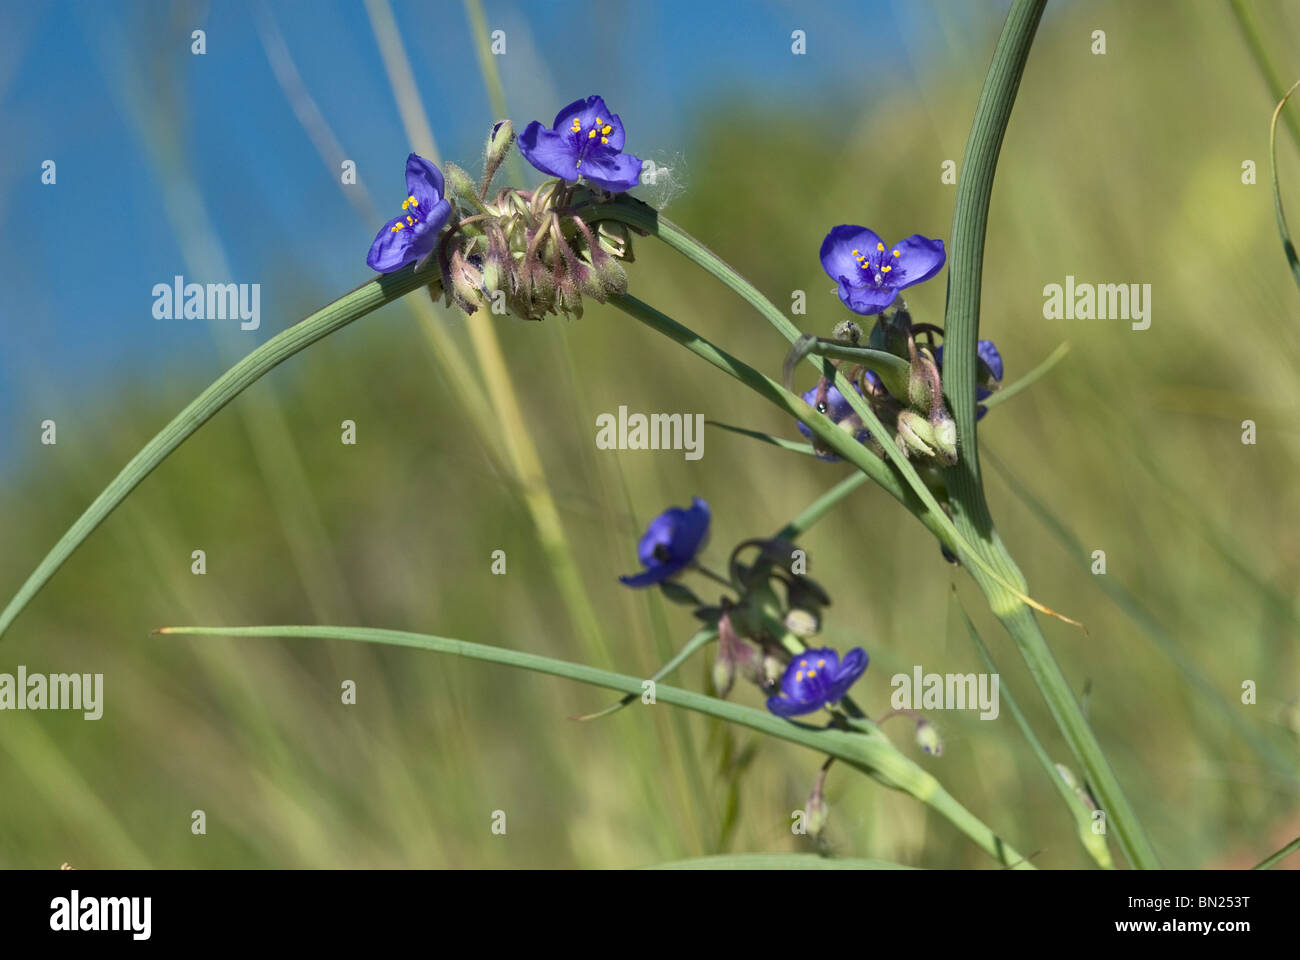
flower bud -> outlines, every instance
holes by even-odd
[[[597,226],[597,233],[600,247],[612,256],[627,262],[634,262],[632,247],[630,231],[627,225],[617,221],[602,221]]]
[[[819,631],[820,625],[818,617],[808,610],[795,608],[788,611],[784,619],[784,623],[787,629],[796,636],[802,638],[814,637]]]
[[[833,339],[856,346],[861,342],[862,331],[860,326],[852,320],[845,320],[837,324],[832,333]]]
[[[936,458],[947,467],[956,464],[958,460],[956,423],[945,408],[941,408],[930,420],[936,452]]]
[[[487,143],[485,159],[489,168],[495,170],[503,161],[508,151],[515,141],[515,133],[512,122],[507,119],[496,123],[490,132]]]
[[[897,419],[898,441],[900,446],[909,457],[916,456],[930,458],[936,455],[936,441],[933,430],[927,418],[911,409],[900,412]]]
[[[712,674],[713,686],[718,696],[725,699],[731,691],[735,677],[735,660],[725,654],[720,647],[718,655],[715,659]]]
[[[937,730],[931,722],[923,718],[918,721],[915,734],[916,742],[921,749],[928,754],[938,757],[942,752],[942,742]]]
[[[823,832],[829,818],[829,808],[825,800],[820,778],[818,783],[809,797],[805,809],[805,824],[809,835],[816,838]]]
[[[482,273],[465,258],[459,249],[452,254],[449,267],[454,296],[461,309],[468,314],[472,314],[484,301],[482,286],[483,282]]]
[[[457,165],[449,162],[445,167],[444,176],[451,193],[464,197],[476,197],[478,192],[476,184],[467,172]]]

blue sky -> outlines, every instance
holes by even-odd
[[[195,373],[195,387],[220,371],[211,333],[205,321],[154,318],[152,288],[178,274],[199,282],[261,283],[261,330],[241,334],[231,321],[232,348],[241,354],[300,318],[305,290],[342,293],[368,276],[362,259],[375,230],[401,197],[403,157],[411,149],[365,8],[361,2],[267,3],[229,0],[208,5],[153,2],[51,2],[6,6],[0,14],[0,245],[0,429],[0,463],[11,463],[30,447],[30,416],[69,412],[128,377]],[[489,28],[505,30],[506,54],[498,59],[513,119],[550,121],[560,105],[598,91],[625,120],[630,148],[644,156],[687,154],[699,124],[725,122],[716,105],[742,98],[776,112],[860,103],[864,94],[916,83],[917,72],[944,51],[930,6],[903,2],[816,3],[736,2],[486,2]],[[484,133],[492,118],[462,3],[394,1],[392,8],[441,156],[476,170]],[[299,121],[269,63],[258,26],[268,11],[323,118],[378,206],[379,221],[360,219]],[[970,4],[943,4],[944,37],[961,36],[961,16],[998,23],[1004,4],[975,13]],[[187,263],[226,264],[227,275],[194,275]],[[808,55],[791,55],[793,29],[807,31]],[[194,29],[205,30],[206,54],[190,53]],[[57,163],[55,185],[40,183],[45,160]]]

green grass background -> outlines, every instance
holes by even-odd
[[[163,639],[148,634],[162,624],[341,623],[429,631],[649,675],[695,628],[689,613],[615,581],[635,568],[635,539],[654,513],[700,494],[715,511],[709,559],[719,566],[737,540],[772,532],[849,470],[709,429],[704,456],[595,449],[596,415],[617,410],[685,412],[795,438],[794,425],[704,364],[616,312],[592,304],[580,322],[496,320],[509,371],[609,659],[586,639],[524,501],[530,485],[476,432],[409,309],[396,304],[331,337],[256,385],[168,460],[67,564],[0,645],[0,670],[104,672],[104,719],[48,712],[0,715],[0,865],[11,867],[625,867],[720,853],[810,850],[789,828],[816,776],[819,757],[665,707],[635,706],[596,724],[568,720],[610,702],[608,694],[549,678],[410,652],[324,642]],[[985,266],[982,334],[997,339],[1012,380],[1068,339],[1073,350],[1051,376],[982,421],[979,439],[1078,541],[1076,550],[1056,538],[998,472],[985,464],[992,510],[1037,599],[1087,624],[1088,634],[1047,620],[1048,638],[1077,690],[1090,683],[1089,718],[1167,866],[1249,866],[1300,833],[1296,595],[1300,574],[1297,292],[1278,245],[1267,179],[1267,122],[1273,103],[1224,3],[1113,3],[1054,8],[1031,57],[997,176]],[[806,329],[825,335],[844,314],[815,255],[827,228],[864,222],[887,234],[946,235],[956,188],[939,186],[941,162],[959,160],[998,21],[990,16],[975,34],[950,35],[946,70],[910,84],[918,110],[868,103],[857,117],[799,113],[775,125],[736,91],[698,131],[683,187],[666,211],[788,308],[793,290],[807,291]],[[886,495],[864,486],[806,535],[812,573],[834,596],[823,637],[831,646],[865,646],[873,662],[854,696],[873,716],[887,710],[893,672],[981,670],[951,598],[954,584],[1054,759],[1069,758],[1011,643],[921,527]],[[159,370],[61,423],[57,447],[36,447],[0,495],[0,584],[8,595],[113,474],[208,378]],[[997,721],[939,713],[945,754],[922,761],[961,801],[1044,868],[1085,865],[1067,813],[1005,710]],[[944,821],[850,770],[833,769],[828,782],[830,851],[924,866],[988,867],[989,861]],[[630,291],[775,376],[785,352],[779,336],[716,283],[648,239],[638,244]],[[1153,325],[1043,319],[1043,285],[1075,280],[1153,285]],[[1153,623],[1285,762],[1271,768],[1151,637]],[[1259,3],[1257,13],[1287,79],[1300,75],[1300,56],[1282,40],[1300,31],[1300,9]],[[303,282],[299,317],[366,276],[358,258],[357,276]],[[943,278],[908,292],[916,319],[942,322]],[[248,426],[282,418],[292,444],[253,445]],[[468,353],[465,319],[438,307],[436,319]],[[676,683],[703,688],[707,656],[685,666]],[[1284,184],[1300,175],[1293,143],[1279,143]],[[1091,30],[1108,27],[1108,56],[1089,53]],[[358,445],[340,444],[341,420],[357,421]],[[190,574],[192,550],[206,550],[208,575]],[[1104,579],[1086,569],[1095,549],[1108,557]],[[341,681],[357,682],[357,705],[340,704]],[[507,575],[489,574],[494,549],[507,552]],[[190,833],[194,809],[207,812],[207,836]],[[1245,680],[1258,684],[1258,704],[1239,703]],[[1244,419],[1256,421],[1258,444],[1241,444]],[[1257,163],[1257,185],[1242,185],[1242,161]],[[506,811],[507,834],[492,834],[493,811]]]

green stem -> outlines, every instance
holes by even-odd
[[[52,548],[0,615],[0,637],[67,558],[159,463],[237,395],[287,358],[365,315],[427,284],[441,282],[436,264],[430,263],[420,270],[410,267],[372,279],[256,348],[203,391],[134,456]]]
[[[1005,866],[1033,869],[1029,863],[985,824],[948,794],[939,782],[883,738],[791,722],[770,713],[679,688],[655,684],[655,700],[727,721],[837,758],[894,789],[912,794],[951,822],[979,846]],[[435,636],[383,629],[327,626],[254,626],[229,628],[167,627],[156,632],[165,635],[190,635],[333,639],[404,646],[464,657],[561,677],[641,697],[645,691],[644,680],[593,667],[508,649]]]
[[[963,457],[945,472],[955,521],[964,538],[976,542],[981,555],[1005,578],[1018,585],[1026,581],[997,534],[984,496],[979,465],[976,418],[976,344],[978,337],[983,253],[994,173],[1017,90],[1046,0],[1016,0],[1008,14],[979,100],[961,169],[949,252],[944,381],[960,436],[967,440]],[[1060,730],[1086,774],[1127,858],[1135,868],[1158,867],[1157,856],[1086,720],[1029,607],[986,573],[983,565],[968,565],[969,571],[1017,645]]]

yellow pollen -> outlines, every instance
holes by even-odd
[[[890,272],[892,270],[892,266],[886,265],[881,268],[884,273]]]
[[[602,127],[601,132],[602,134],[608,136],[612,131],[612,126],[607,124]]]
[[[797,681],[802,681],[803,679],[803,673],[804,672],[801,671],[797,672],[796,677]]]
[[[601,143],[604,144],[608,144],[608,137],[601,137]]]
[[[414,221],[412,217],[409,215],[406,219],[407,224],[409,225],[413,225]]]
[[[878,242],[877,249],[879,251],[883,251],[885,248],[883,244],[883,243]]]
[[[824,667],[825,663],[825,659],[819,659],[817,663],[817,667],[819,668]]]
[[[413,196],[408,197],[408,201],[412,207],[418,207],[418,203],[415,197]]]
[[[601,117],[597,117],[595,121],[595,126],[599,127],[603,125],[603,121]]]
[[[806,668],[807,666],[807,662],[806,660],[802,660],[800,665]]]
[[[814,670],[810,670],[808,675],[810,679],[815,677],[816,675],[816,671]]]
[[[596,129],[590,130],[588,135],[589,139],[594,139],[596,135]]]
[[[858,249],[852,250],[852,255],[856,258],[860,259],[862,255]]]
[[[404,228],[406,224],[399,222],[392,227],[390,232],[396,232]]]
[[[900,254],[898,250],[894,250],[892,255],[896,258],[900,256]]]

